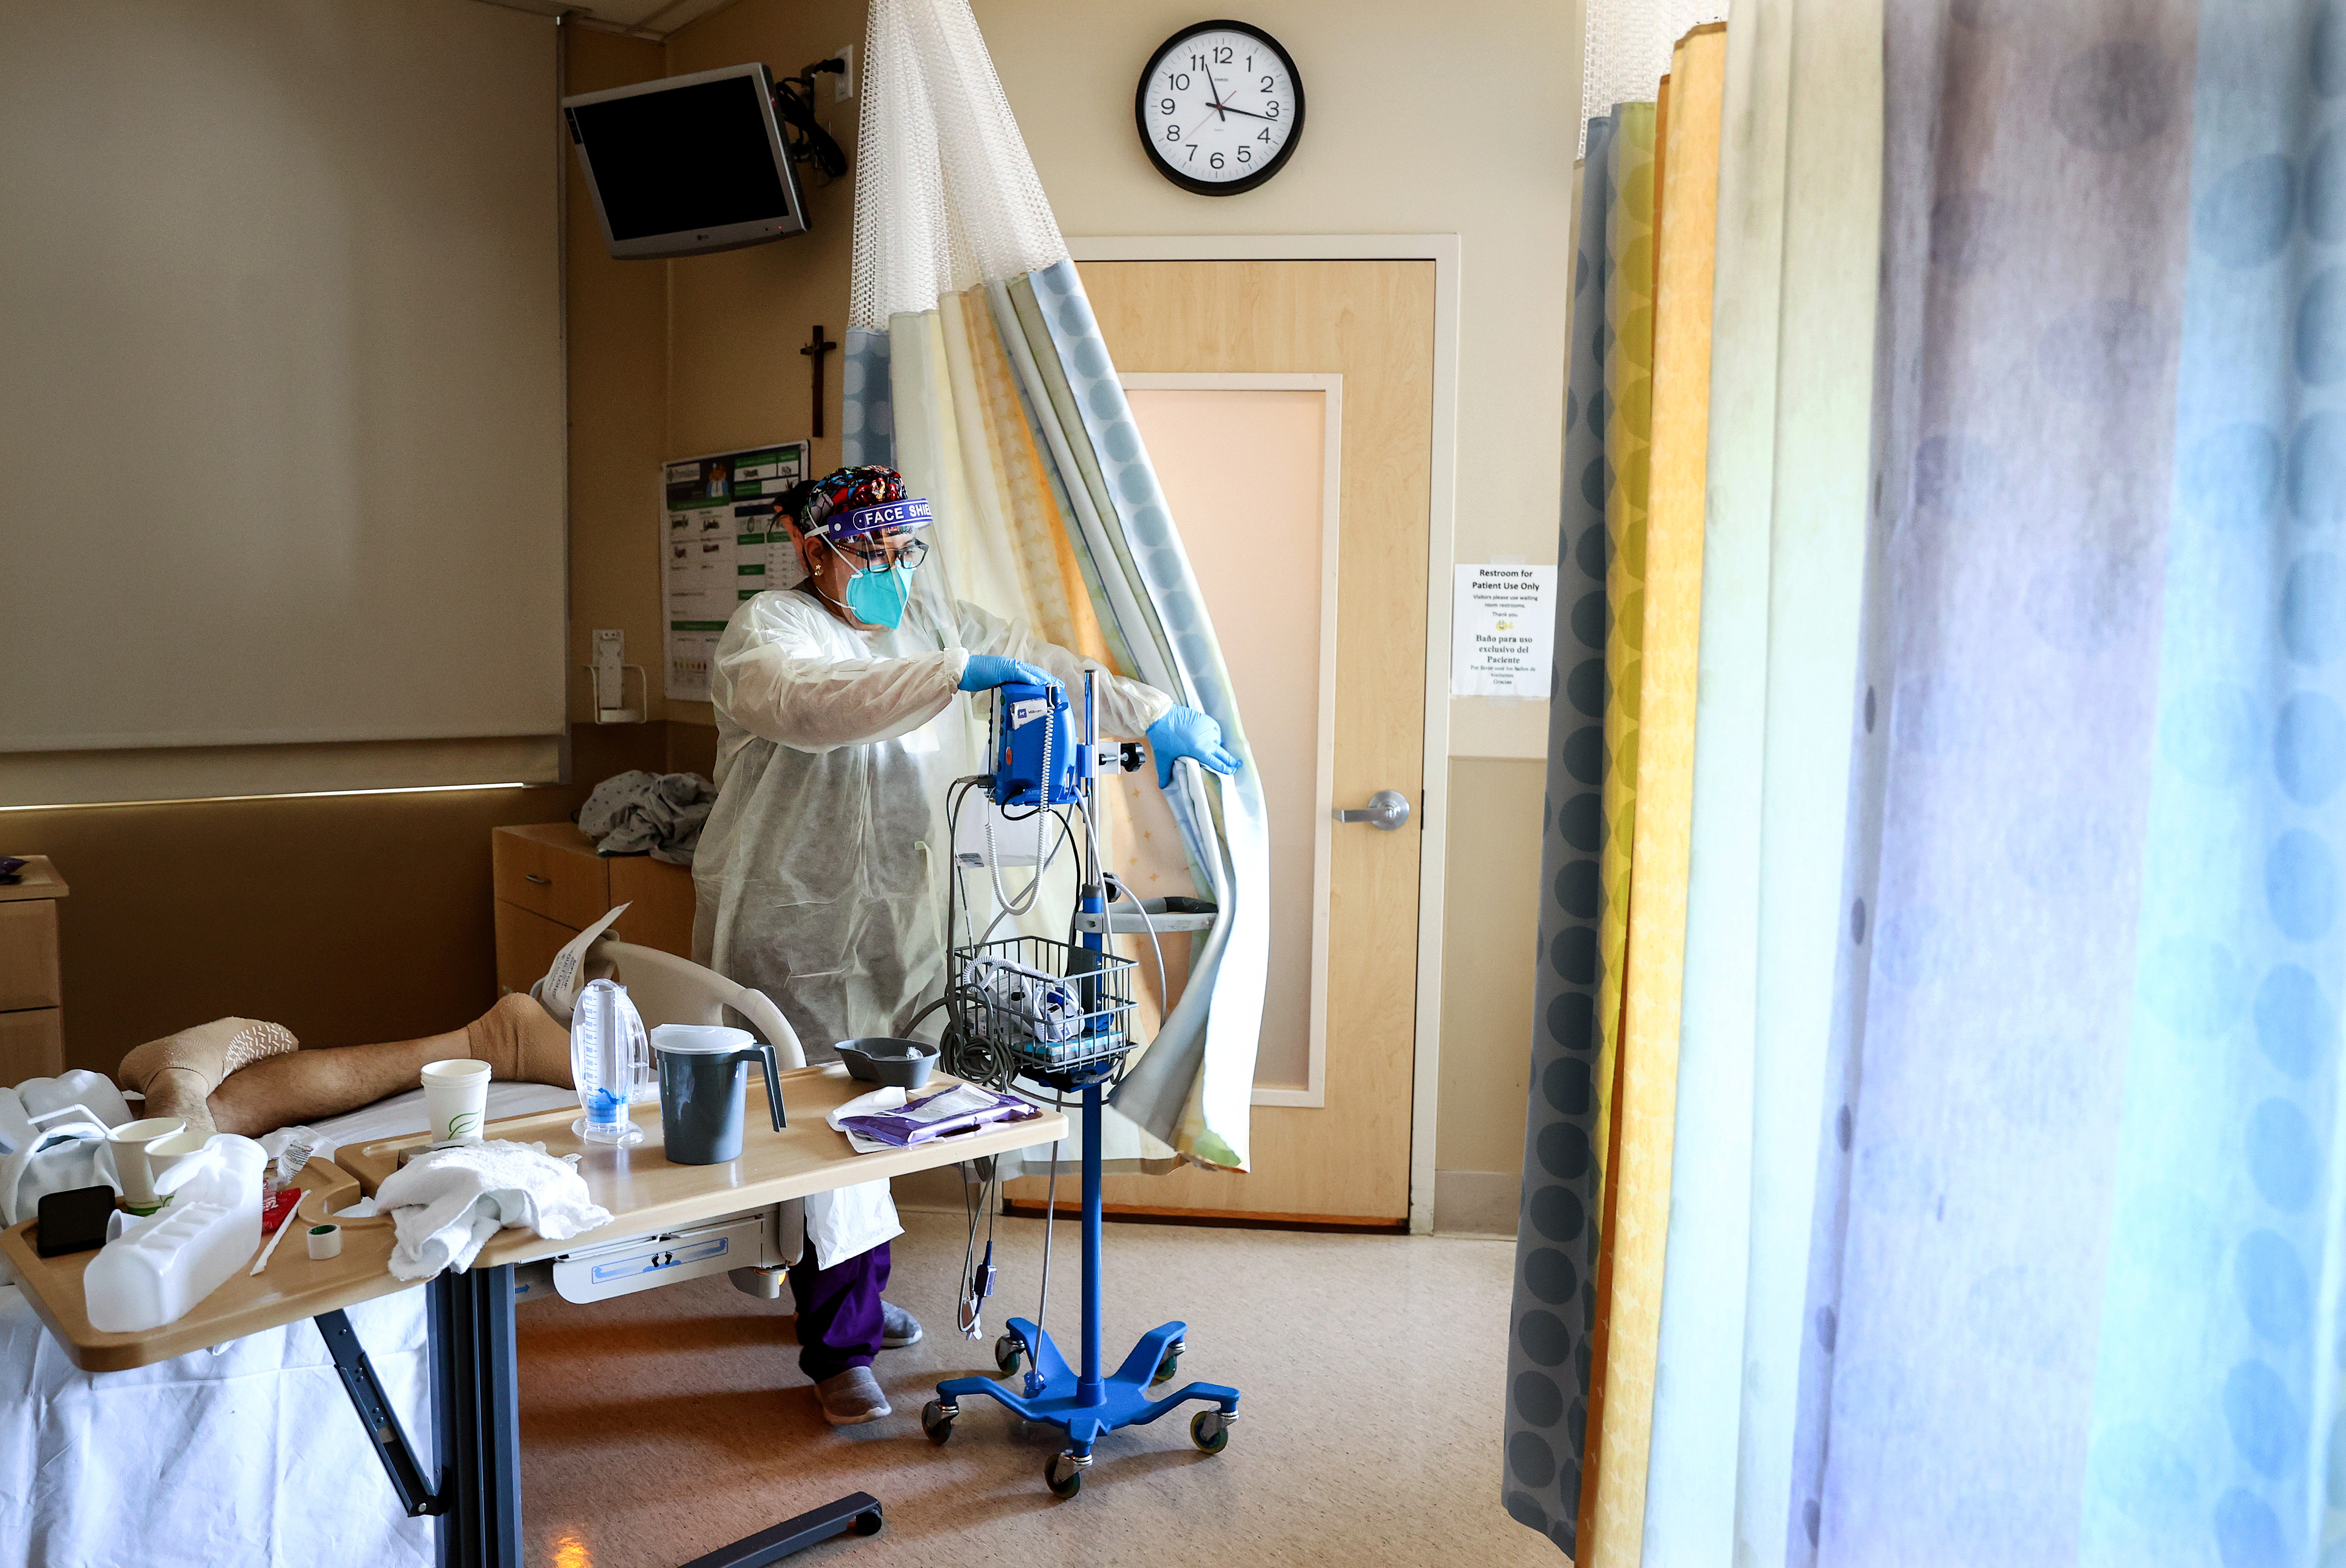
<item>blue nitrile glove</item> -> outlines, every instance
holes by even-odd
[[[959,689],[968,692],[989,690],[1009,683],[1023,683],[1057,688],[1062,685],[1057,677],[1038,666],[1001,656],[971,654],[959,684]]]
[[[1196,708],[1177,706],[1149,727],[1145,736],[1157,762],[1161,789],[1169,788],[1175,761],[1182,758],[1189,758],[1210,770],[1227,776],[1242,765],[1239,759],[1222,746],[1222,729],[1213,718]]]

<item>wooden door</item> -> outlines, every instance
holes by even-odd
[[[1126,374],[1341,376],[1333,749],[1328,770],[1335,805],[1361,806],[1379,789],[1399,790],[1416,813],[1398,832],[1343,824],[1327,836],[1328,930],[1316,962],[1281,958],[1270,978],[1275,1018],[1299,1015],[1278,998],[1319,986],[1325,1013],[1321,1104],[1256,1104],[1249,1175],[1182,1168],[1166,1176],[1110,1177],[1105,1196],[1111,1210],[1407,1225],[1423,769],[1423,708],[1432,432],[1434,264],[1429,260],[1084,262],[1081,275],[1115,363]],[[1293,567],[1299,554],[1269,538],[1239,570],[1276,575]],[[1213,574],[1234,566],[1200,558],[1197,566],[1210,609],[1218,596]],[[1247,474],[1229,473],[1214,488],[1244,506]],[[1035,1178],[1010,1185],[1013,1199],[1039,1206],[1044,1184]],[[1273,909],[1274,924],[1311,921],[1311,910]],[[1212,457],[1188,451],[1178,460],[1194,473]],[[1293,1061],[1291,1050],[1265,1051],[1266,1063]],[[1311,829],[1274,820],[1273,834]],[[1060,1205],[1076,1201],[1063,1181]]]

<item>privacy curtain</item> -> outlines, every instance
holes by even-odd
[[[1859,778],[1882,827],[1848,893],[1869,962],[1833,1049],[1794,1463],[1795,1553],[1841,1564],[1953,1548],[2095,1563],[2316,1564],[2346,1532],[2346,1453],[2338,1451],[2341,1265],[2336,1010],[2346,972],[2338,913],[2346,587],[2335,549],[2346,497],[2346,275],[2337,266],[2346,230],[2346,16],[2336,5],[2169,1],[2119,9],[1901,5],[1889,25],[1883,376],[1876,391],[1886,498],[1866,681],[1888,704]]]
[[[1558,606],[1544,816],[1541,914],[1525,1182],[1511,1326],[1504,1503],[1512,1515],[1570,1553],[1576,1549],[1596,1317],[1605,1075],[1597,1016],[1606,781],[1607,504],[1613,483],[1604,447],[1608,402],[1603,382],[1612,262],[1606,240],[1615,203],[1611,150],[1619,118],[1610,114],[1588,123],[1572,279],[1573,294],[1558,564]]]
[[[1876,38],[1852,13],[1830,35],[1791,5],[1739,10],[1729,98],[1694,829],[1674,1194],[1644,1553],[1649,1563],[2327,1565],[2346,1555],[2337,1005],[2346,980],[2337,848],[2346,833],[2346,575],[2337,557],[2346,471],[2346,8],[2280,0],[2059,6],[1900,0]]]
[[[1637,768],[1637,788],[1622,1003],[1617,1176],[1610,1231],[1609,1319],[1593,1539],[1583,1556],[1591,1565],[1634,1564],[1638,1561],[1670,1188],[1688,850],[1704,518],[1719,117],[1724,80],[1725,27],[1716,23],[1691,32],[1676,47],[1660,125],[1656,200],[1654,335],[1647,509],[1636,611],[1625,602],[1618,621],[1638,629],[1634,694],[1625,685],[1616,697],[1637,704],[1635,748],[1616,765]]]
[[[1715,25],[1681,41],[1663,105],[1626,103],[1589,126],[1576,250],[1560,565],[1566,606],[1553,701],[1537,1013],[1509,1390],[1505,1505],[1583,1562],[1637,1561],[1667,1216],[1705,490],[1713,213],[1724,37]]]
[[[875,0],[868,25],[842,431],[848,463],[892,463],[937,510],[937,575],[947,588],[1212,715],[1246,766],[1227,780],[1181,768],[1169,792],[1107,790],[1119,866],[1175,842],[1187,860],[1156,867],[1219,904],[1221,917],[1193,955],[1187,985],[1115,1096],[1107,1133],[1111,1169],[1165,1169],[1175,1155],[1211,1167],[1246,1169],[1253,1069],[1266,976],[1268,857],[1263,796],[1211,624],[1130,411],[966,0]],[[1143,837],[1157,811],[1170,830]]]
[[[1874,294],[1882,227],[1882,46],[1880,10],[1859,0],[1824,8],[1787,0],[1742,0],[1728,33],[1719,190],[1700,651],[1670,1217],[1641,1560],[1692,1567],[1780,1562],[1807,1528],[1790,1478],[1801,1359],[1816,1325],[1807,1300],[1820,1164],[1841,1125],[1824,1088],[1827,1044],[1850,1004],[1842,971],[1852,952],[1844,867],[1874,822],[1850,787],[1858,747],[1882,719],[1860,681],[1873,473]]]

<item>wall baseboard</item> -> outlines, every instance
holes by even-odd
[[[1434,1233],[1514,1237],[1516,1233],[1522,1187],[1522,1173],[1442,1170],[1436,1173],[1433,1227]]]

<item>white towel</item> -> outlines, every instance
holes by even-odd
[[[572,1166],[546,1156],[542,1146],[500,1140],[433,1149],[382,1182],[375,1197],[377,1211],[393,1217],[396,1241],[389,1269],[399,1279],[429,1279],[447,1268],[466,1269],[490,1236],[502,1227],[525,1227],[546,1239],[565,1240],[611,1222],[613,1214],[593,1202],[583,1179]]]

